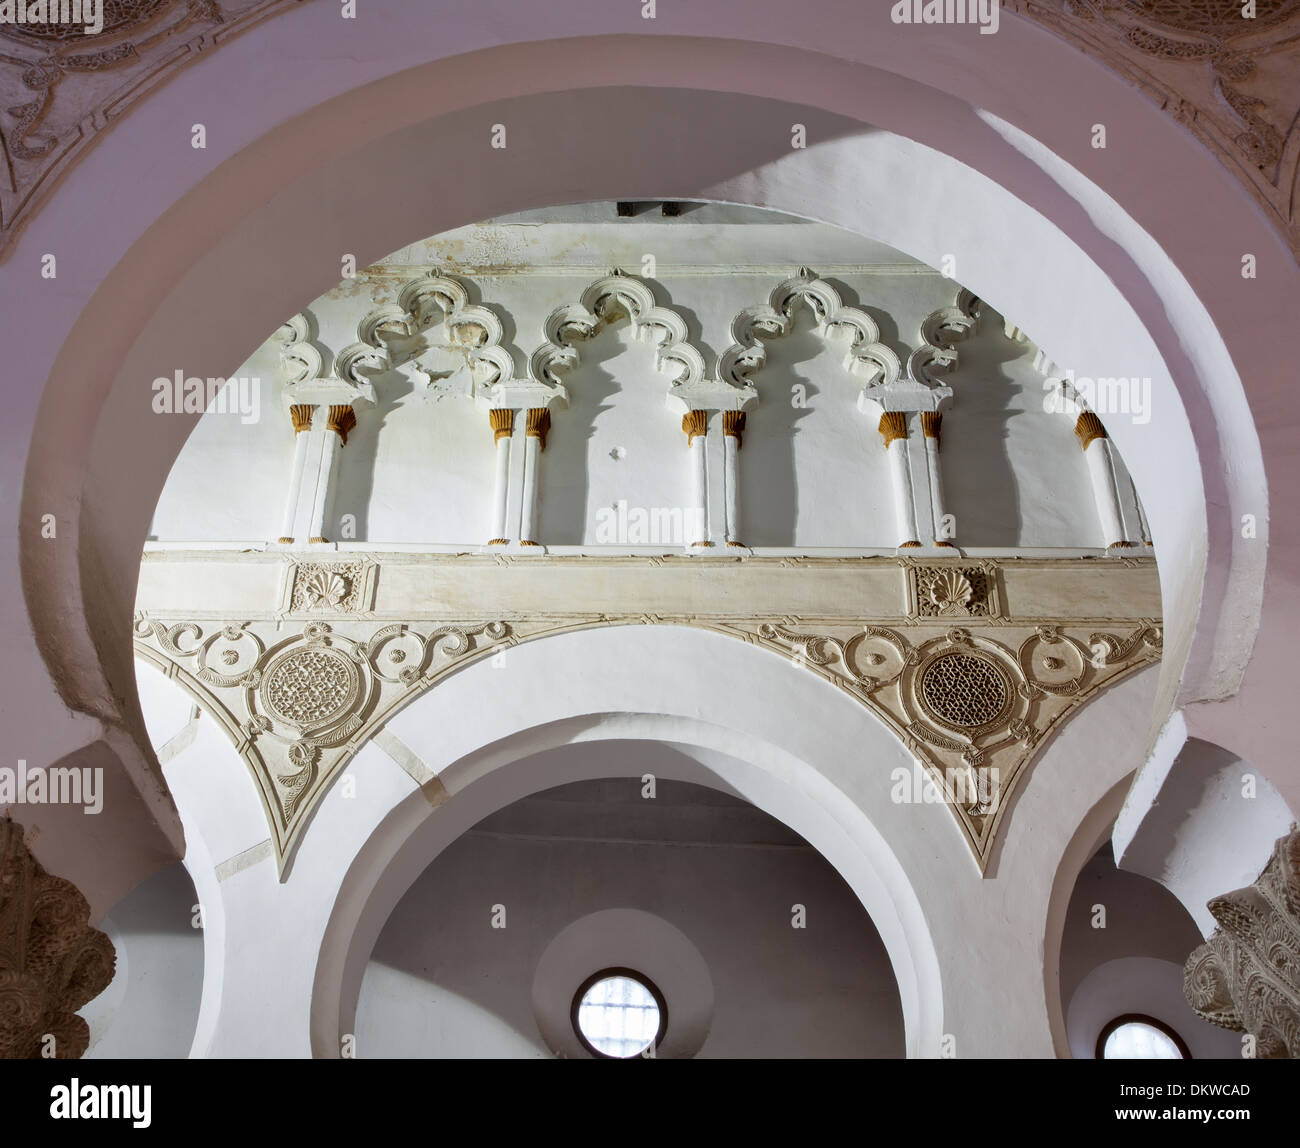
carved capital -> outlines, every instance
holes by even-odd
[[[550,412],[548,406],[538,408],[528,408],[526,416],[526,437],[539,439],[539,449],[545,451],[546,439],[551,425]]]
[[[494,444],[513,435],[515,410],[507,408],[493,408],[488,412],[490,425],[494,433]]]
[[[706,435],[707,429],[707,410],[692,410],[683,416],[682,428],[688,439],[688,448],[693,445],[694,437]]]
[[[338,434],[342,445],[346,445],[348,435],[357,425],[355,413],[351,405],[330,405],[327,428]]]
[[[942,413],[937,411],[926,411],[921,413],[921,424],[924,437],[935,440],[936,446],[940,444]]]
[[[724,436],[735,437],[738,451],[742,444],[746,420],[746,412],[735,410],[723,411],[723,430]]]
[[[1108,437],[1106,430],[1097,415],[1089,411],[1084,411],[1079,414],[1075,428],[1075,433],[1080,442],[1082,449],[1086,451],[1093,441],[1097,439],[1104,439]]]
[[[292,404],[289,408],[290,417],[295,434],[311,430],[315,406],[310,404]]]
[[[89,905],[72,883],[46,873],[27,848],[20,825],[0,818],[0,1059],[37,1058],[50,1052],[58,1059],[78,1059],[89,1045],[89,1026],[76,1012],[107,987],[115,972],[115,952],[107,935],[89,926]]]
[[[899,411],[886,411],[881,416],[878,429],[882,437],[884,446],[887,450],[894,440],[907,438],[906,413]]]
[[[1291,832],[1277,841],[1270,861],[1254,884],[1214,898],[1207,904],[1219,926],[1208,942],[1190,954],[1184,969],[1184,993],[1191,1007],[1203,1019],[1224,1028],[1253,1035],[1257,1039],[1256,1057],[1300,1059],[1300,831],[1293,826]]]

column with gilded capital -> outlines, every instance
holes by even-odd
[[[922,411],[921,418],[930,488],[932,520],[935,546],[952,548],[956,545],[952,540],[954,533],[945,521],[946,516],[939,455],[941,442],[941,428],[942,414],[938,411]]]
[[[708,539],[707,486],[707,463],[706,458],[708,411],[701,409],[691,409],[683,417],[682,428],[687,437],[690,477],[690,503],[686,508],[684,527],[690,547],[707,547],[711,545]]]
[[[539,495],[538,491],[540,454],[544,451],[548,432],[550,428],[550,407],[527,408],[525,429],[523,486],[521,508],[520,545],[537,546],[542,544],[534,537],[538,532],[537,518]]]
[[[1090,411],[1082,411],[1077,418],[1075,431],[1084,453],[1106,548],[1129,548],[1135,545],[1127,536],[1121,512],[1108,434],[1097,415]]]
[[[295,438],[292,464],[281,534],[278,540],[282,545],[294,543],[294,527],[303,483],[315,405],[294,403],[288,407]]]
[[[348,434],[356,427],[356,417],[353,407],[348,404],[333,404],[328,407],[328,414],[320,464],[312,502],[309,533],[309,542],[320,543],[330,541],[324,533],[337,473],[339,452],[346,445]]]
[[[899,548],[918,548],[921,544],[917,537],[915,502],[909,470],[907,447],[907,413],[902,411],[885,411],[881,415],[878,427],[887,455],[895,507]]]
[[[746,412],[739,410],[723,411],[724,451],[725,540],[727,547],[743,547],[739,534],[739,498],[738,455],[741,448],[746,419]]]
[[[495,465],[492,530],[488,545],[506,545],[509,540],[506,536],[506,530],[511,443],[514,429],[515,410],[508,408],[494,408],[489,411],[489,422],[494,435]]]

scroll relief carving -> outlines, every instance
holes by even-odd
[[[27,849],[21,825],[0,817],[0,1059],[50,1057],[75,1060],[85,1053],[91,1036],[86,1021],[75,1013],[111,984],[117,960],[112,943],[104,933],[89,927],[89,906],[80,891],[68,881],[48,874]]]
[[[772,649],[848,692],[893,728],[933,779],[952,810],[981,870],[987,865],[1008,798],[1044,737],[1074,709],[1118,677],[1159,658],[1161,631],[1150,621],[1117,622],[1105,630],[1086,623],[1017,624],[1002,617],[996,572],[979,563],[911,567],[912,616],[880,623],[793,617],[743,619],[713,615],[572,613],[412,624],[368,616],[376,573],[364,563],[302,563],[289,572],[281,617],[247,621],[162,621],[141,613],[136,622],[136,653],[182,684],[222,725],[253,774],[264,802],[282,873],[315,805],[364,742],[397,710],[447,674],[507,645],[563,631],[608,625],[673,624],[697,626]]]
[[[544,323],[545,342],[530,356],[530,375],[538,384],[558,386],[561,377],[581,365],[577,343],[593,338],[602,327],[627,317],[637,337],[652,342],[656,349],[656,367],[669,378],[666,400],[670,409],[682,414],[705,409],[740,410],[758,400],[756,390],[743,381],[707,379],[704,361],[701,351],[689,341],[686,321],[672,308],[658,305],[651,286],[615,267],[611,274],[590,284],[576,303],[555,309]]]
[[[1300,1059],[1300,832],[1294,825],[1289,834],[1277,840],[1272,856],[1259,878],[1251,885],[1212,899],[1207,905],[1219,926],[1209,940],[1190,955],[1184,967],[1184,993],[1190,1005],[1202,1019],[1224,1028],[1255,1036],[1255,1057]]]
[[[437,399],[458,397],[497,409],[525,410],[567,406],[567,390],[554,379],[516,375],[514,352],[504,343],[505,327],[494,307],[472,302],[467,286],[459,279],[436,270],[402,285],[396,302],[369,310],[357,326],[358,341],[344,348],[337,356],[338,376],[359,385],[393,370],[409,378],[416,391]]]
[[[964,628],[906,627],[761,623],[742,632],[850,693],[885,721],[917,757],[954,814],[982,871],[986,868],[1012,794],[1044,739],[1085,701],[1126,674],[1158,660],[1162,644],[1160,628],[1152,621],[1122,623],[1124,631],[1113,633],[1075,625],[989,625],[977,632]],[[950,593],[948,580],[934,578],[928,583]]]
[[[282,873],[315,803],[363,743],[398,708],[457,665],[465,663],[508,638],[512,629],[501,621],[417,627],[402,623],[306,621],[288,635],[278,622],[192,623],[167,624],[140,616],[135,625],[137,655],[179,681],[219,722],[252,772],[264,804]],[[348,598],[348,575],[319,570],[294,583],[295,599],[334,614],[327,593],[315,600],[309,587],[327,590],[332,578],[344,581],[338,601]]]
[[[767,352],[763,342],[787,336],[793,329],[795,308],[803,304],[810,308],[820,331],[828,337],[843,337],[847,343],[843,366],[847,373],[862,381],[864,387],[887,386],[900,379],[902,365],[896,353],[881,341],[877,324],[865,311],[845,305],[833,285],[818,277],[812,269],[803,267],[796,277],[783,281],[771,292],[767,303],[741,311],[733,321],[731,331],[733,343],[719,358],[718,376],[721,381],[739,387],[750,387],[752,378],[766,364]]]

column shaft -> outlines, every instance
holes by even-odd
[[[494,409],[489,412],[490,424],[494,433],[495,465],[492,530],[488,545],[499,545],[507,543],[506,528],[510,455],[515,413],[512,409]]]
[[[330,541],[324,532],[335,488],[339,452],[346,443],[348,434],[356,425],[355,413],[350,405],[330,405],[317,483],[313,501],[308,541],[315,543]]]
[[[907,445],[907,417],[905,412],[885,412],[880,418],[879,429],[886,449],[894,497],[900,548],[915,548],[921,546],[917,536],[914,498],[908,466]]]
[[[278,542],[286,544],[294,542],[294,529],[303,483],[313,415],[315,406],[307,404],[295,404],[290,407],[290,415],[295,434],[292,464],[281,533]]]
[[[1080,414],[1076,423],[1075,432],[1083,449],[1103,534],[1106,547],[1130,547],[1134,545],[1127,537],[1122,518],[1108,436],[1099,418],[1089,410]]]
[[[956,532],[945,526],[944,519],[946,515],[939,455],[941,442],[940,434],[942,414],[937,412],[922,412],[921,419],[926,455],[931,497],[931,514],[935,545],[939,547],[954,547],[953,537]]]
[[[746,417],[744,411],[726,411],[723,415],[724,447],[725,542],[728,547],[739,547],[743,545],[739,539],[739,502],[738,457],[741,446]]]
[[[521,545],[536,546],[541,544],[536,540],[537,526],[539,457],[545,446],[546,435],[550,427],[549,408],[529,408],[526,417],[526,428],[520,540]]]
[[[691,473],[691,504],[687,509],[684,526],[688,545],[692,547],[706,547],[711,545],[708,539],[707,490],[707,460],[706,456],[708,411],[703,410],[690,410],[683,418],[682,427],[688,438],[688,454]]]

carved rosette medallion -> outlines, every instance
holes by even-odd
[[[930,719],[951,729],[972,732],[993,728],[1001,722],[1012,703],[1014,695],[1009,677],[992,658],[973,653],[944,651],[932,656],[918,673],[917,701]]]
[[[917,625],[901,630],[877,626],[853,627],[832,623],[816,630],[783,622],[758,624],[753,632],[760,642],[789,655],[794,663],[815,671],[858,698],[895,730],[928,772],[956,816],[981,870],[987,865],[1010,796],[1046,735],[1086,700],[1112,681],[1159,658],[1161,635],[1157,626],[1144,622],[1124,635],[1080,629],[1070,634],[1065,626],[999,624],[978,634],[959,628],[943,630]],[[738,633],[745,628],[730,624],[722,628]]]
[[[260,696],[264,707],[277,718],[300,729],[324,726],[353,707],[360,689],[358,668],[344,655],[324,647],[315,647],[304,650],[295,650],[280,656],[268,668],[264,676]]]
[[[258,783],[283,874],[312,808],[359,747],[393,712],[446,673],[509,637],[511,628],[501,622],[425,627],[354,622],[347,634],[339,628],[347,623],[307,622],[299,633],[285,639],[276,621],[248,622],[205,627],[195,623],[166,624],[140,616],[135,627],[137,655],[157,666],[188,690],[225,730]]]

